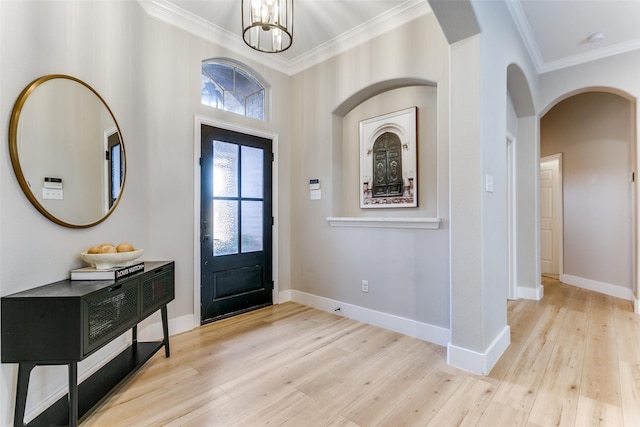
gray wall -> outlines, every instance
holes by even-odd
[[[447,108],[448,102],[447,44],[433,15],[427,15],[343,54],[293,76],[292,151],[295,161],[292,165],[292,283],[296,290],[437,326],[449,328],[449,272]],[[360,120],[414,106],[419,106],[419,175],[421,191],[418,209],[359,209],[359,143],[357,127]],[[410,230],[330,227],[326,219],[333,216],[376,217],[412,216],[427,217],[437,215],[444,219],[440,230]],[[309,200],[308,182],[313,178],[319,178],[322,184],[323,200]],[[361,279],[369,279],[369,293],[361,293]],[[414,86],[392,91],[381,91],[385,84],[388,90],[395,86]],[[433,81],[432,86],[414,87],[419,75],[423,85]]]

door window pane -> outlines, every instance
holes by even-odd
[[[214,147],[213,154],[214,158],[213,189],[213,197],[237,197],[238,193],[238,145],[219,141],[214,141]]]
[[[241,218],[242,228],[241,251],[242,253],[262,251],[263,249],[263,201],[242,201],[242,220]]]
[[[234,254],[238,254],[238,202],[234,200],[213,200],[213,255],[217,256]]]
[[[263,149],[246,146],[242,146],[241,149],[241,167],[242,183],[241,196],[244,198],[263,198],[263,173],[264,151]]]

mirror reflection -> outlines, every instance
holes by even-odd
[[[61,75],[49,75],[36,80],[26,87],[17,100],[11,117],[9,142],[12,163],[21,187],[29,200],[44,216],[61,225],[74,228],[90,227],[103,221],[116,208],[125,182],[125,151],[118,125],[110,109],[98,93],[85,83],[73,77]]]

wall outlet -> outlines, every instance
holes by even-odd
[[[361,287],[362,292],[369,292],[369,285],[368,280],[362,280]]]

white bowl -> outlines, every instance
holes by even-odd
[[[86,252],[79,253],[82,260],[90,264],[99,270],[104,270],[116,267],[125,267],[133,264],[133,261],[140,257],[143,253],[143,249],[135,249],[134,251],[102,254],[89,254]]]

